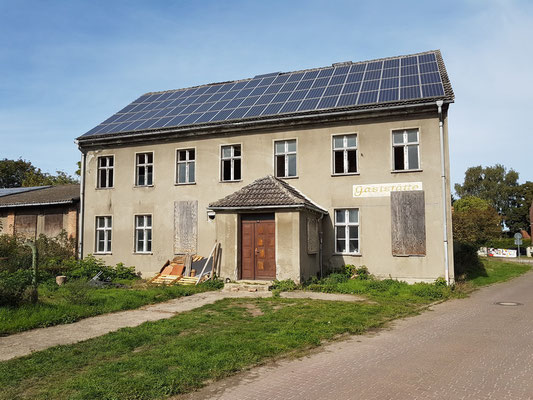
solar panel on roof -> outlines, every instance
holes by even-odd
[[[144,94],[83,136],[184,126],[192,124],[212,123],[245,118],[254,118],[287,113],[303,112],[317,110],[439,97],[446,95],[436,52],[357,63],[341,63],[328,67],[288,73],[275,72],[256,76],[247,80],[208,85],[159,93]]]

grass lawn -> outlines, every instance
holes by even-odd
[[[509,280],[526,272],[532,268],[531,264],[522,264],[511,262],[507,262],[491,258],[485,258],[481,260],[485,270],[478,273],[472,273],[468,280],[474,287],[478,287]]]
[[[278,298],[254,299],[226,299],[190,312],[180,314],[170,319],[146,323],[134,328],[128,328],[77,344],[52,348],[21,358],[0,363],[0,399],[34,398],[39,399],[156,399],[190,391],[201,386],[207,381],[224,377],[246,368],[276,357],[296,354],[344,334],[359,334],[382,325],[391,319],[415,313],[423,306],[436,300],[463,295],[445,287],[427,284],[410,285],[393,281],[344,281],[334,277],[314,284],[313,290],[363,294],[373,301],[366,303],[350,303]],[[508,279],[528,269],[520,265],[492,261],[487,261],[485,281],[475,281],[480,285]]]
[[[36,328],[74,322],[83,318],[111,312],[137,308],[147,304],[160,302],[179,297],[186,296],[215,288],[211,283],[194,286],[140,287],[129,289],[118,288],[98,289],[82,287],[76,283],[59,287],[55,284],[41,285],[39,289],[39,302],[35,304],[25,304],[19,307],[0,307],[0,335],[4,335]]]

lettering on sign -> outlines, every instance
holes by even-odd
[[[423,190],[422,182],[408,182],[404,183],[392,183],[380,184],[358,185],[353,185],[353,198],[372,197],[390,197],[390,192],[403,191],[416,191]]]

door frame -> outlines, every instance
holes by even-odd
[[[276,224],[275,213],[271,212],[265,212],[261,213],[243,213],[239,215],[239,229],[238,240],[239,268],[238,266],[239,279],[261,280],[272,279],[276,279],[277,269],[276,261],[277,257],[277,253]],[[243,224],[247,221],[253,222],[268,221],[274,223],[274,250],[275,254],[274,263],[274,278],[269,278],[257,279],[257,261],[255,253],[253,255],[253,278],[243,278],[243,253],[244,249],[243,242]],[[255,241],[255,225],[254,227],[254,243]]]

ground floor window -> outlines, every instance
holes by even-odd
[[[358,254],[360,250],[359,245],[359,209],[355,208],[350,209],[339,209],[335,210],[335,244],[337,253],[352,254]]]
[[[152,250],[152,215],[136,215],[135,218],[135,252],[140,253],[150,253]]]
[[[95,253],[111,253],[112,233],[112,216],[97,216],[96,219],[96,244]]]

